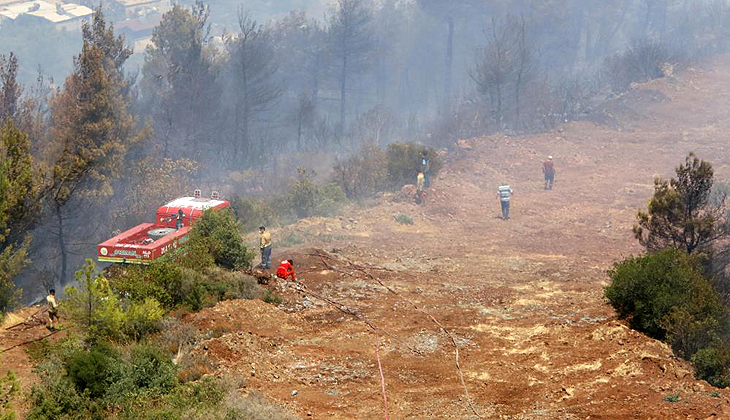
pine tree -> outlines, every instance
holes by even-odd
[[[73,326],[85,334],[90,341],[109,338],[113,339],[121,337],[125,318],[117,297],[106,280],[96,268],[94,262],[88,258],[82,269],[76,271],[76,279],[78,286],[69,286],[64,289],[67,298],[62,304],[62,309],[66,318],[72,322]]]
[[[633,228],[635,236],[639,242],[649,250],[676,248],[691,254],[697,252],[712,254],[712,244],[728,235],[724,228],[725,218],[723,211],[724,199],[716,206],[709,201],[712,190],[714,172],[711,164],[690,153],[686,158],[685,163],[676,168],[676,177],[668,181],[656,178],[655,183],[655,192],[650,200],[647,212],[641,211],[637,214],[638,225]]]
[[[26,256],[29,240],[26,232],[41,211],[37,198],[39,193],[39,179],[34,171],[32,158],[30,152],[30,143],[26,135],[20,132],[11,121],[7,121],[0,129],[0,314],[13,307],[20,293],[13,283],[13,279],[23,268],[27,262]]]
[[[71,201],[90,203],[99,202],[113,195],[113,182],[119,176],[129,148],[145,140],[147,132],[136,130],[136,120],[127,112],[130,106],[129,87],[124,78],[123,64],[132,52],[124,45],[123,36],[115,37],[112,28],[107,28],[102,12],[98,9],[91,24],[85,23],[83,27],[83,45],[81,53],[75,59],[75,70],[66,80],[63,91],[51,99],[52,137],[56,140],[57,154],[53,168],[49,199],[57,224],[57,236],[61,262],[60,279],[65,282],[68,262],[68,213],[66,209]]]

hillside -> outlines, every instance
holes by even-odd
[[[668,176],[690,150],[714,163],[717,179],[730,179],[730,161],[725,134],[730,128],[730,57],[721,57],[704,70],[690,69],[677,76],[637,86],[633,91],[606,104],[603,114],[616,123],[607,128],[588,121],[567,124],[555,132],[523,137],[494,136],[467,140],[446,157],[447,163],[424,206],[398,200],[397,194],[384,197],[365,208],[353,209],[341,218],[305,220],[274,233],[275,240],[295,233],[307,242],[291,251],[274,248],[274,259],[292,257],[299,268],[303,288],[290,282],[272,285],[285,300],[279,308],[259,301],[227,301],[184,319],[200,329],[221,332],[193,350],[213,365],[212,374],[241,376],[241,392],[257,391],[303,418],[360,419],[384,417],[378,358],[382,368],[391,418],[505,418],[509,419],[658,418],[724,418],[730,416],[730,393],[693,379],[690,365],[674,356],[667,346],[628,329],[602,299],[607,270],[615,260],[640,250],[630,234],[636,210],[645,205],[655,176]],[[26,388],[33,380],[22,345],[2,355],[4,364],[19,372]],[[511,221],[498,219],[497,185],[506,180],[515,189]],[[543,191],[540,163],[549,154],[555,157],[557,176],[553,191]],[[46,333],[39,327],[24,332],[1,330],[2,349]],[[399,224],[392,217],[401,213],[414,218],[414,225]],[[664,401],[667,395],[680,393],[680,402]]]

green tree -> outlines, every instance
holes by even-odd
[[[115,37],[111,27],[107,29],[103,14],[99,10],[94,15],[93,22],[83,24],[83,45],[81,53],[75,60],[75,70],[66,80],[63,90],[51,100],[52,135],[56,140],[57,154],[53,168],[48,197],[57,223],[57,236],[61,262],[60,279],[65,282],[68,262],[68,213],[66,209],[69,203],[82,198],[90,202],[104,200],[113,195],[113,182],[118,176],[124,164],[127,150],[145,139],[147,132],[136,130],[136,120],[128,111],[130,104],[128,84],[124,79],[122,66],[131,53],[124,43],[123,37]]]
[[[711,254],[713,242],[728,236],[723,227],[725,223],[723,208],[724,198],[716,207],[709,200],[712,189],[714,172],[711,164],[690,153],[685,159],[685,163],[676,168],[676,177],[668,181],[657,178],[655,182],[655,191],[649,202],[647,211],[639,211],[637,215],[638,223],[633,229],[635,236],[641,244],[649,250],[672,248],[680,249],[690,254],[697,252]]]
[[[101,339],[113,339],[120,338],[125,319],[125,315],[119,304],[118,299],[106,279],[96,268],[93,260],[87,259],[82,269],[76,272],[76,279],[78,286],[66,286],[65,291],[67,298],[61,305],[65,317],[71,321],[74,327],[84,333],[91,342]]]
[[[26,135],[17,130],[11,121],[7,121],[0,129],[0,317],[17,302],[20,292],[14,285],[13,279],[24,267],[27,262],[26,254],[29,243],[27,230],[41,211],[37,198],[39,193],[39,180],[34,171],[29,142]]]
[[[202,218],[195,223],[191,232],[188,245],[191,252],[207,252],[212,256],[215,263],[229,269],[236,269],[249,268],[254,254],[246,248],[241,235],[241,225],[230,210],[207,210]]]

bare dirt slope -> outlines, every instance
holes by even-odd
[[[386,196],[368,208],[354,209],[340,219],[309,219],[274,233],[279,239],[294,233],[309,241],[296,250],[275,250],[275,258],[294,257],[304,288],[287,281],[273,285],[286,301],[279,308],[259,301],[228,301],[185,319],[202,329],[217,329],[221,334],[193,350],[216,365],[216,374],[246,378],[241,392],[256,390],[304,418],[341,419],[385,418],[378,359],[382,367],[390,419],[471,418],[540,419],[629,418],[730,418],[730,393],[693,379],[690,365],[674,357],[667,346],[628,329],[605,303],[601,294],[611,262],[640,250],[630,235],[635,213],[650,197],[654,175],[668,176],[690,150],[712,161],[719,178],[730,179],[730,158],[726,133],[730,125],[730,59],[723,57],[706,70],[690,70],[675,78],[648,83],[606,105],[605,111],[621,129],[611,129],[586,122],[571,123],[552,133],[516,138],[498,136],[469,140],[451,154],[424,207]],[[496,186],[506,180],[515,190],[511,221],[497,219]],[[549,154],[555,156],[557,180],[553,191],[542,190],[541,161]],[[392,216],[403,213],[414,218],[414,226],[397,223]],[[0,332],[2,347],[12,342],[6,332]],[[664,401],[671,394],[679,394],[679,402]]]

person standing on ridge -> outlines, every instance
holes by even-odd
[[[423,204],[425,196],[424,190],[425,184],[425,177],[423,172],[418,172],[417,179],[415,201],[418,204]]]
[[[509,210],[511,198],[513,191],[509,185],[505,182],[500,187],[499,185],[497,195],[500,202],[502,214],[502,219],[505,220],[509,219]]]
[[[55,330],[54,321],[55,320],[57,326],[58,324],[58,304],[55,298],[55,290],[56,289],[52,288],[49,290],[49,294],[46,299],[47,303],[49,320],[48,329]]]
[[[552,190],[555,174],[553,160],[553,156],[548,156],[547,160],[543,164],[542,170],[544,174],[545,181],[544,190]]]
[[[428,150],[422,150],[420,154],[421,155],[420,168],[420,172],[423,173],[424,179],[424,188],[430,188],[430,160],[428,156]]]
[[[271,233],[267,232],[264,226],[260,226],[259,230],[260,232],[260,242],[261,258],[261,262],[260,267],[263,269],[269,269],[271,265],[271,256],[272,244]]]

